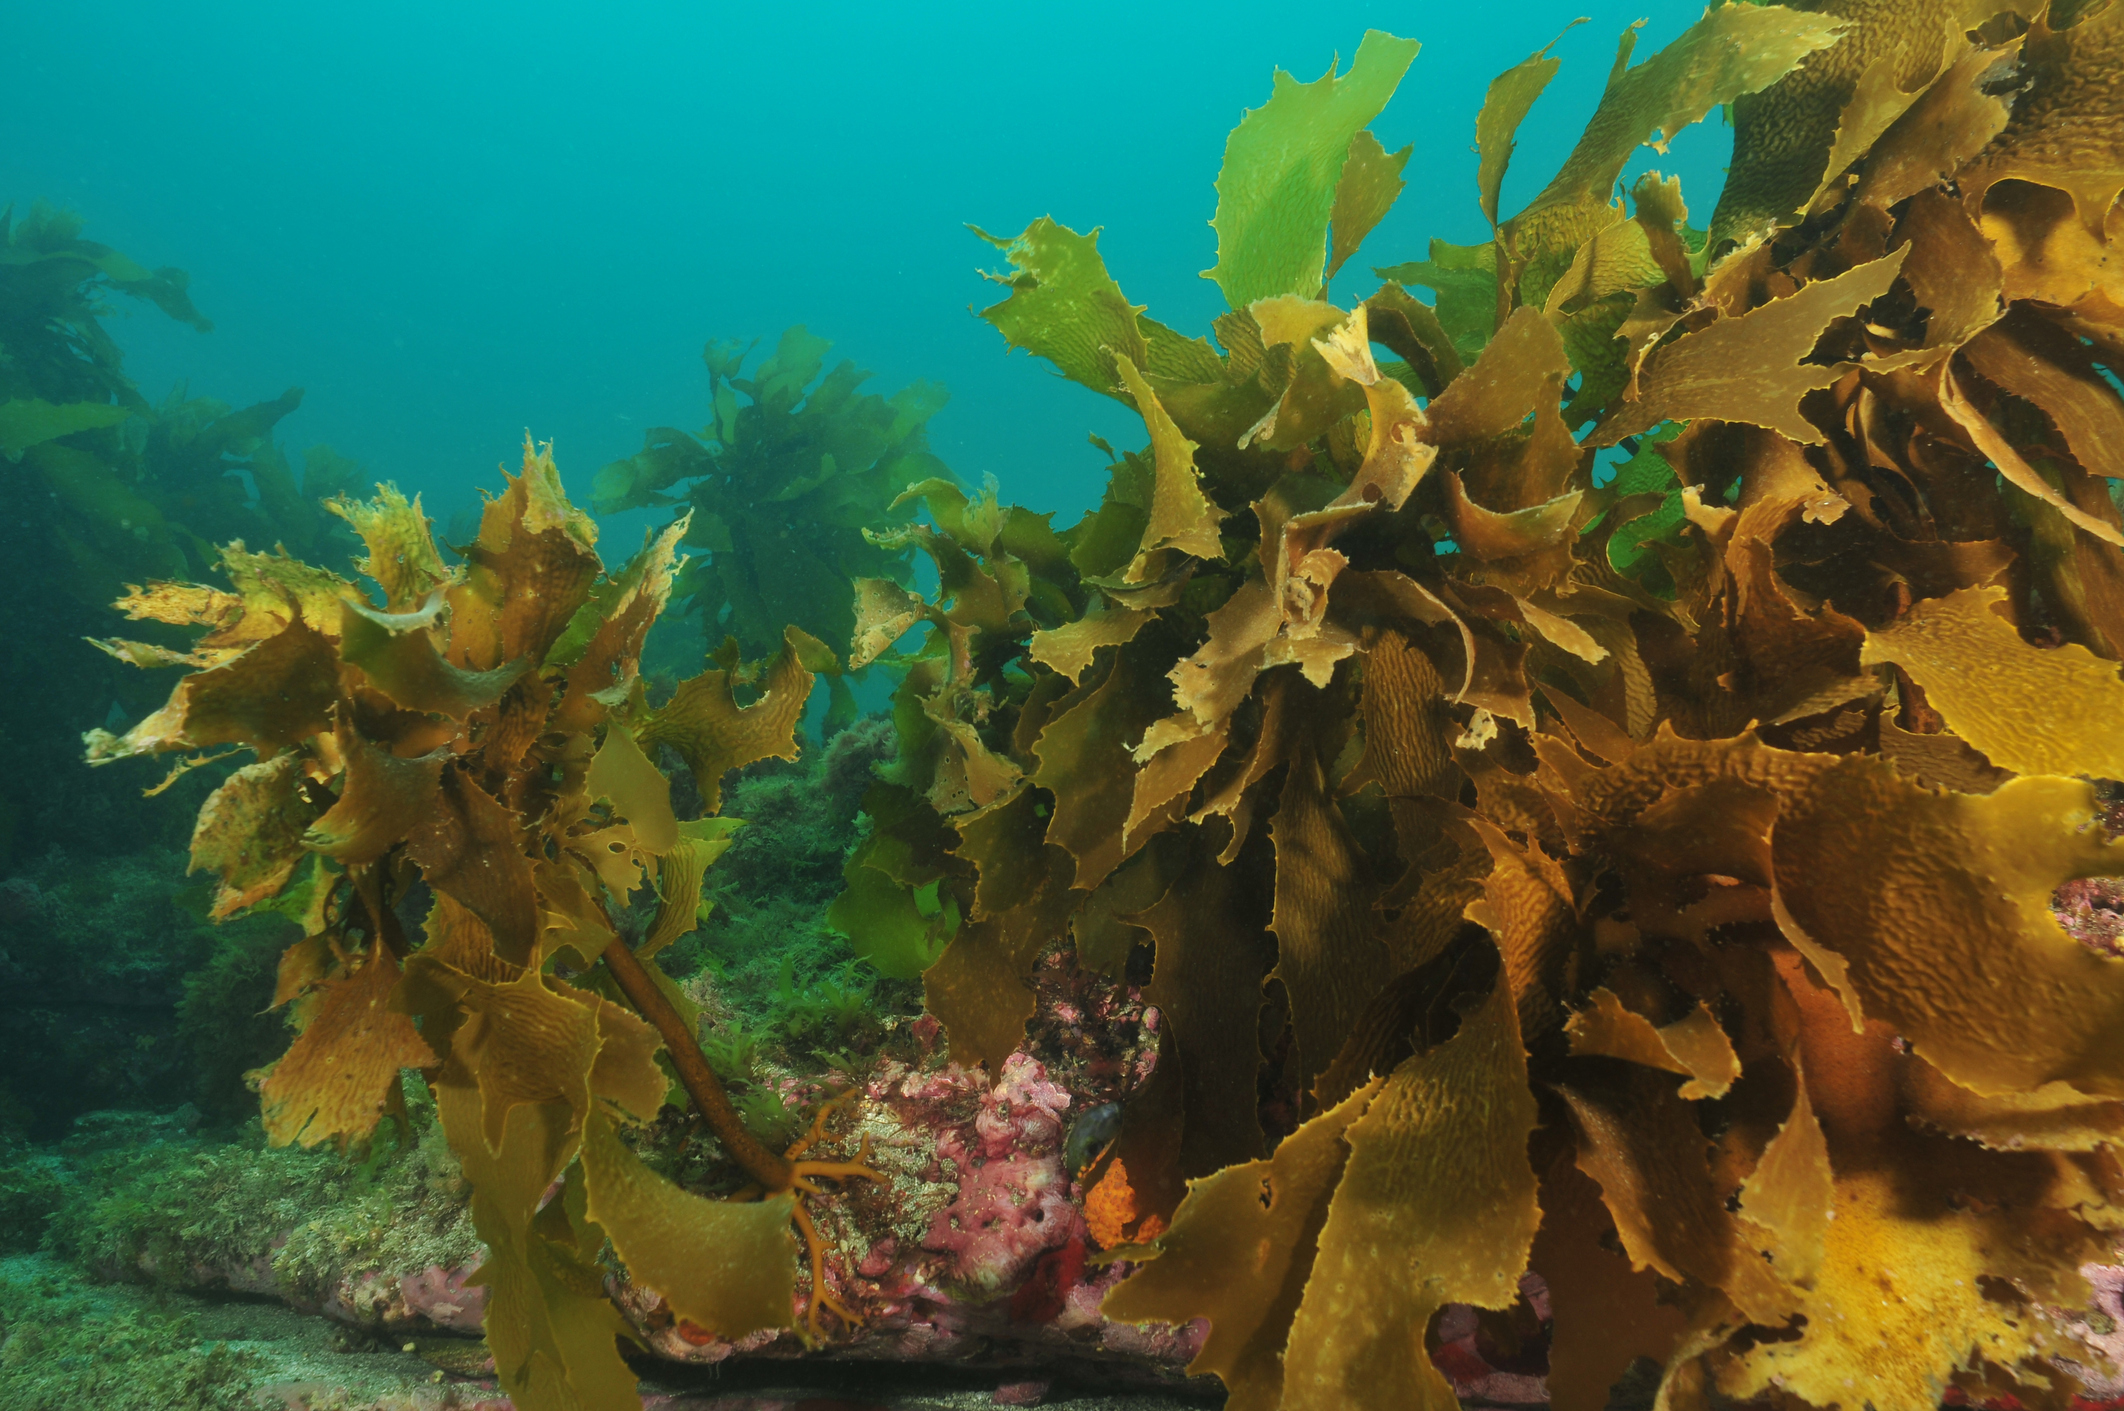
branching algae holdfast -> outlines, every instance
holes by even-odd
[[[770,1151],[747,1132],[697,1045],[690,1005],[656,966],[656,953],[693,927],[704,870],[729,842],[730,820],[679,821],[647,750],[669,743],[690,763],[712,815],[726,771],[766,757],[790,758],[816,671],[837,669],[832,653],[793,628],[770,662],[705,670],[652,709],[636,670],[642,643],[670,593],[684,519],[659,534],[618,574],[603,573],[590,520],[567,504],[550,453],[526,446],[523,473],[489,504],[463,569],[446,568],[419,507],[386,485],[373,502],[332,502],[363,540],[380,605],[347,580],[284,555],[222,554],[231,590],[163,582],[132,591],[119,606],[134,618],[203,628],[169,704],[122,736],[88,735],[91,762],[184,750],[180,770],[222,747],[254,751],[202,807],[191,847],[195,866],[218,873],[217,918],[270,906],[301,922],[306,935],[283,956],[276,1002],[294,1004],[300,1033],[260,1080],[266,1132],[275,1144],[361,1141],[399,1104],[400,1069],[428,1075],[446,1133],[470,1183],[491,1300],[486,1332],[503,1380],[525,1405],[614,1404],[632,1398],[634,1381],[613,1340],[627,1327],[604,1293],[597,1259],[605,1242],[684,1319],[721,1336],[793,1325],[797,1226],[811,1251],[810,1338],[833,1303],[804,1201],[823,1179],[877,1178],[864,1162],[812,1159],[833,1105],[788,1154]],[[650,1120],[673,1094],[659,1048],[682,1089],[755,1185],[753,1201],[703,1200],[651,1171],[620,1138],[617,1123]],[[653,883],[661,905],[638,946],[617,935],[608,906]],[[423,882],[431,897],[419,944],[403,932],[398,905]]]
[[[1558,65],[1544,50],[1496,80],[1478,121],[1480,203],[1496,238],[1381,271],[1385,287],[1343,307],[1324,288],[1399,190],[1405,161],[1368,134],[1416,46],[1373,32],[1346,73],[1276,89],[1232,134],[1218,186],[1215,347],[1131,306],[1088,237],[1043,218],[998,247],[1008,296],[983,314],[1012,343],[1142,414],[1150,447],[1118,458],[1101,509],[1061,534],[1020,511],[946,494],[907,535],[937,561],[934,602],[882,581],[859,584],[858,663],[926,621],[928,638],[900,660],[900,762],[868,799],[873,835],[851,862],[845,929],[911,956],[943,898],[953,925],[924,985],[958,1057],[995,1064],[1021,1041],[1035,962],[1057,936],[1116,979],[1145,950],[1167,1055],[1086,1177],[1132,1275],[1105,1299],[1109,1317],[1210,1325],[1194,1370],[1222,1376],[1235,1408],[1451,1407],[1423,1336],[1443,1304],[1511,1309],[1531,1267],[1555,1311],[1548,1387],[1563,1411],[1596,1409],[1634,1358],[1663,1368],[1662,1406],[1736,1398],[1919,1411],[1954,1389],[2056,1406],[2105,1375],[2073,1328],[2124,1215],[2124,970],[2065,935],[2049,912],[2061,882],[2124,872],[2091,781],[2124,776],[2124,525],[2105,477],[2124,476],[2124,288],[2119,282],[2124,4],[2034,15],[1916,2],[1895,7],[1715,7],[1670,47],[1632,66],[1633,30],[1580,144],[1524,212],[1498,210],[1515,128]],[[1678,182],[1647,174],[1623,202],[1611,194],[1628,154],[1730,102],[1737,130],[1731,178],[1707,232],[1690,229]]]

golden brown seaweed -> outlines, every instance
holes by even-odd
[[[813,1253],[807,1337],[820,1337],[829,1308],[820,1248],[799,1202],[821,1179],[871,1176],[864,1163],[797,1160],[759,1146],[733,1111],[653,957],[694,922],[703,871],[728,842],[735,820],[680,822],[645,746],[670,742],[695,769],[713,808],[723,772],[774,754],[788,757],[816,669],[835,669],[831,654],[794,629],[772,663],[726,662],[682,683],[662,710],[648,707],[636,677],[646,630],[669,597],[683,519],[616,575],[603,575],[589,522],[568,505],[548,451],[527,446],[524,469],[489,506],[466,573],[443,568],[418,509],[386,486],[374,502],[333,506],[361,532],[385,607],[292,561],[224,552],[235,593],[160,584],[125,600],[134,614],[210,629],[166,708],[121,739],[92,734],[91,760],[239,742],[259,754],[211,795],[194,832],[194,865],[218,872],[217,917],[268,904],[299,920],[306,934],[283,957],[274,1003],[289,1005],[300,1032],[259,1079],[270,1141],[364,1143],[396,1098],[402,1068],[420,1069],[435,1090],[446,1133],[473,1186],[473,1216],[487,1248],[488,1339],[508,1391],[525,1408],[633,1405],[634,1380],[614,1345],[627,1326],[604,1292],[598,1258],[607,1237],[683,1315],[729,1336],[793,1325],[797,1225]],[[641,1165],[613,1124],[652,1121],[674,1091],[659,1056],[767,1199],[743,1206],[702,1200]],[[620,939],[610,912],[657,876],[665,902],[639,951]],[[395,907],[417,879],[433,890],[423,946],[404,935]],[[571,985],[547,966],[557,954],[589,973]],[[566,1170],[564,1195],[542,1199]]]

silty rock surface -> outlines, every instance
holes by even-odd
[[[486,1288],[467,1285],[477,1266],[430,1267],[407,1273],[367,1268],[343,1273],[318,1297],[293,1288],[274,1271],[269,1255],[241,1263],[219,1264],[195,1262],[181,1269],[163,1269],[152,1254],[141,1254],[132,1270],[100,1268],[99,1276],[175,1286],[196,1293],[222,1293],[278,1299],[301,1312],[317,1314],[352,1327],[383,1334],[438,1332],[480,1337],[487,1300]]]

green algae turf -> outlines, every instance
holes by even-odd
[[[256,1352],[203,1335],[196,1322],[166,1300],[138,1288],[90,1285],[75,1268],[48,1256],[18,1255],[0,1261],[0,1406],[10,1411],[178,1411],[220,1411],[243,1406],[264,1367]]]
[[[343,1277],[372,1270],[400,1273],[477,1263],[482,1252],[465,1207],[462,1178],[416,1079],[409,1100],[410,1142],[382,1134],[362,1160],[324,1151],[267,1148],[255,1128],[233,1143],[182,1129],[171,1117],[140,1113],[95,1114],[59,1149],[19,1147],[0,1155],[0,1202],[42,1228],[41,1248],[76,1268],[132,1278],[193,1282],[197,1271],[263,1270],[283,1296],[321,1301]]]

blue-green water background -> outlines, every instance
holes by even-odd
[[[555,441],[564,478],[583,500],[596,467],[638,449],[643,428],[706,421],[702,342],[711,337],[767,338],[801,321],[874,373],[879,392],[925,376],[946,382],[954,400],[930,425],[935,449],[969,483],[994,474],[1007,497],[1071,521],[1098,498],[1105,462],[1085,433],[1140,443],[1137,419],[1016,353],[968,311],[1001,295],[977,273],[1002,263],[963,223],[1009,234],[1045,213],[1076,229],[1104,226],[1101,250],[1129,298],[1187,333],[1206,333],[1222,299],[1197,273],[1214,262],[1214,181],[1228,130],[1268,96],[1275,66],[1312,80],[1376,26],[1425,46],[1374,129],[1391,151],[1413,142],[1408,191],[1330,291],[1354,299],[1374,288],[1368,266],[1422,257],[1430,236],[1471,243],[1488,235],[1474,198],[1473,122],[1489,80],[1587,12],[1580,0],[1513,5],[1276,4],[864,5],[21,5],[6,19],[0,63],[0,201],[49,198],[86,216],[86,233],[150,265],[181,265],[216,331],[204,335],[122,300],[110,324],[144,393],[158,399],[174,381],[240,406],[300,384],[309,397],[279,433],[290,448],[324,441],[427,498],[439,520],[470,501],[529,429]],[[1685,0],[1599,8],[1556,46],[1565,66],[1524,126],[1503,203],[1508,214],[1545,184],[1592,112],[1624,27],[1643,17],[1639,62],[1701,13]],[[1731,145],[1717,113],[1659,154],[1643,148],[1630,168],[1680,172],[1695,224],[1707,220]]]

